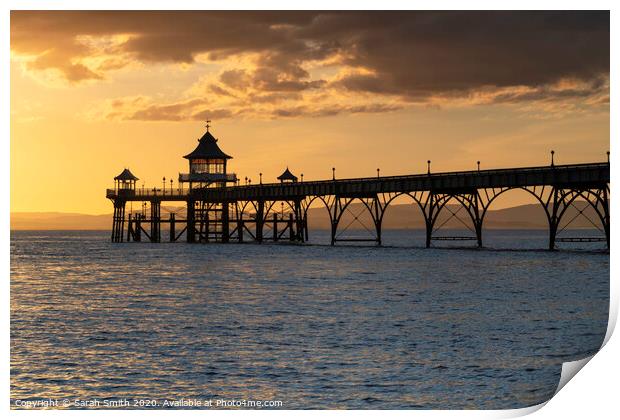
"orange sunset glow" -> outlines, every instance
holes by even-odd
[[[97,12],[13,11],[11,17],[11,212],[70,212],[99,214],[111,211],[103,192],[123,168],[130,168],[146,186],[161,186],[162,177],[175,179],[188,168],[182,156],[194,149],[208,119],[223,150],[234,157],[228,168],[239,176],[273,183],[286,166],[307,180],[330,179],[333,166],[339,178],[373,176],[379,167],[383,176],[426,172],[426,161],[431,159],[434,172],[473,169],[479,159],[483,168],[548,165],[550,149],[556,150],[556,163],[604,162],[609,145],[609,13],[446,12]],[[505,206],[526,199],[515,193]]]

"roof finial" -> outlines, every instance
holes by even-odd
[[[206,125],[207,131],[208,133],[209,131],[211,120],[207,119],[206,121]]]

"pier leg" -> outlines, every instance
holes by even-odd
[[[134,240],[137,242],[141,242],[141,223],[142,215],[140,214],[136,214],[135,217],[135,233]]]
[[[243,243],[244,227],[244,223],[242,219],[239,219],[237,222],[238,241],[239,243]]]
[[[189,243],[195,243],[195,201],[187,201],[187,229],[186,227],[187,241]]]
[[[170,229],[169,234],[170,232],[170,239],[169,237],[170,242],[174,242],[175,240],[176,235],[175,230],[175,214],[171,212],[169,221],[170,225]]]
[[[425,244],[426,248],[430,248],[431,244],[432,230],[432,226],[429,221],[426,224],[426,242]]]
[[[114,205],[113,212],[113,220],[111,234],[111,238],[110,236],[111,242],[115,242],[116,223],[117,215],[117,209],[116,205]]]
[[[331,245],[334,246],[336,242],[337,226],[338,226],[339,216],[338,211],[340,204],[340,199],[337,197],[334,198],[333,210],[333,214],[331,214]]]
[[[119,232],[120,242],[123,242],[124,223],[125,221],[125,205],[123,205],[121,209],[120,220],[120,228]]]
[[[553,192],[553,198],[552,211],[551,216],[549,220],[549,250],[555,250],[555,241],[557,233],[558,223],[558,209],[559,205],[558,198],[558,189],[554,187]]]
[[[474,196],[474,203],[473,207],[474,215],[474,226],[476,234],[477,245],[480,249],[482,246],[482,220],[480,216],[479,205],[479,196],[477,190]]]
[[[289,215],[288,227],[289,233],[289,239],[290,241],[294,241],[295,240],[297,236],[294,231],[293,224],[293,215],[291,212]]]
[[[477,245],[480,249],[482,246],[482,228],[481,223],[479,224],[477,223],[475,227],[476,233]]]
[[[126,202],[123,200],[114,200],[114,205],[113,224],[111,237],[111,241],[116,243],[123,242],[124,225],[125,211],[125,206]]]
[[[278,240],[278,224],[277,213],[274,213],[273,218],[273,238],[274,242],[277,242]]]
[[[606,236],[607,246],[610,250],[610,223],[609,204],[607,187],[606,186],[602,188],[603,192],[603,199],[602,199],[604,218],[604,228]]]
[[[378,246],[382,246],[382,239],[381,235],[382,231],[382,220],[379,200],[375,196],[374,203],[374,208],[375,214],[373,218],[375,219],[376,238],[376,242]]]
[[[224,202],[223,204],[222,202],[222,242],[224,243],[228,243],[230,238],[229,214],[229,204],[228,202]]]
[[[209,227],[209,221],[210,217],[209,216],[210,204],[207,204],[203,201],[201,206],[202,210],[200,213],[200,242],[209,242],[209,235],[210,231]],[[203,236],[204,233],[204,238]]]
[[[309,239],[309,232],[307,218],[307,214],[305,214],[303,220],[302,219],[304,233],[305,235],[305,241],[307,242]]]
[[[127,242],[130,242],[134,236],[133,227],[133,222],[132,215],[133,214],[129,213],[128,220],[127,238]]]
[[[303,217],[303,213],[300,200],[295,200],[294,204],[295,222],[296,240],[300,242],[304,242],[304,237],[305,235],[304,230]]]
[[[116,204],[116,202],[114,205],[113,222],[111,237],[111,241],[113,242],[117,242],[118,220],[118,216],[119,210]]]
[[[258,243],[262,243],[263,239],[264,209],[264,201],[258,201],[258,206],[256,214],[256,239]]]
[[[382,244],[382,235],[381,237],[382,229],[381,222],[380,220],[375,223],[376,231],[376,242],[378,246],[381,246]]]
[[[160,202],[156,201],[152,201],[151,204],[151,242],[157,242],[157,243],[161,241],[160,227]]]
[[[428,209],[425,213],[426,235],[426,248],[430,248],[431,244],[432,234],[433,230],[434,208],[434,196],[431,192],[429,198]]]

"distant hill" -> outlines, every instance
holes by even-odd
[[[44,212],[13,212],[11,216],[11,230],[111,230],[112,214],[92,215],[76,213]],[[547,222],[545,214],[540,205],[534,204],[529,204],[498,210],[490,210],[485,217],[484,227],[488,229],[547,229]],[[384,217],[383,224],[383,229],[424,229],[424,220],[418,207],[411,204],[390,205]],[[350,229],[363,228],[361,222],[370,228],[372,224],[368,212],[361,203],[352,203],[340,222],[341,228],[351,223]],[[323,208],[315,207],[308,210],[308,221],[310,229],[329,229],[330,225],[328,212]],[[461,228],[465,227],[459,220],[453,217],[449,221],[450,211],[443,211],[438,220],[437,225],[444,223],[443,228]],[[471,225],[468,215],[464,209],[459,210],[459,206],[454,205],[447,208],[458,216],[466,224]],[[590,222],[584,217],[580,215],[571,224],[571,228],[592,228]],[[593,209],[589,208],[583,213],[593,221],[598,223],[598,218]],[[563,220],[567,221],[577,215],[578,211],[571,207]],[[586,205],[582,202],[577,202],[576,206],[581,209]],[[167,212],[162,207],[162,218],[167,218]]]
[[[484,222],[484,228],[491,229],[548,229],[548,222],[544,211],[540,204],[527,204],[509,208],[487,211]],[[401,229],[406,228],[421,229],[425,227],[424,219],[421,211],[416,204],[399,204],[388,207],[383,220],[383,229]],[[436,226],[442,225],[446,228],[465,228],[464,223],[471,227],[471,222],[469,216],[464,208],[458,205],[451,205],[440,213]],[[373,226],[368,212],[361,203],[352,203],[347,211],[341,219],[340,226],[351,224],[351,228],[361,227],[361,222],[367,226]],[[308,213],[308,220],[309,228],[329,228],[329,216],[325,208],[311,208]],[[593,228],[592,224],[584,216],[579,216],[570,224],[571,228]],[[598,217],[592,208],[588,207],[583,213],[597,224]],[[562,220],[567,221],[576,216],[578,211],[571,206]],[[580,209],[585,208],[585,202],[576,202],[575,205]],[[462,222],[455,217],[450,217],[451,213],[447,210],[454,212]],[[354,217],[358,217],[357,222]]]
[[[47,212],[16,212],[11,214],[11,219],[10,224],[11,230],[107,230],[112,228],[112,214],[94,215],[75,213]]]

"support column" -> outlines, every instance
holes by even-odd
[[[374,206],[375,214],[374,221],[376,232],[376,241],[378,246],[382,246],[382,240],[381,236],[382,230],[382,218],[380,205],[379,201],[377,197],[375,197],[373,201],[374,202]]]
[[[120,214],[120,227],[119,234],[120,242],[123,242],[123,237],[125,218],[125,203],[123,203]]]
[[[555,187],[553,187],[553,200],[550,218],[549,219],[549,250],[555,250],[555,241],[557,233],[558,223],[558,212],[559,208],[558,193],[558,189]]]
[[[129,213],[128,220],[127,238],[127,242],[129,242],[133,239],[134,235],[133,228],[133,222],[132,215],[133,214]]]
[[[222,221],[221,220],[222,225],[222,242],[224,243],[228,243],[230,238],[229,214],[229,204],[228,202],[224,202],[223,204],[222,202],[222,217],[221,215]]]
[[[335,245],[337,229],[339,217],[338,210],[340,202],[340,199],[337,197],[335,197],[334,202],[333,212],[331,216],[331,246]]]
[[[190,243],[195,243],[195,201],[189,200],[187,203],[187,228],[186,226],[187,242]]]
[[[142,216],[141,214],[137,214],[133,217],[135,217],[135,233],[134,240],[137,242],[141,242],[141,233],[142,228],[141,227],[141,222]]]
[[[305,236],[305,242],[308,242],[309,238],[309,231],[307,218],[307,214],[308,213],[304,212],[304,216],[302,220],[304,234]]]
[[[213,207],[213,203],[206,203],[203,201],[200,205],[201,210],[200,213],[200,231],[199,236],[200,234],[199,242],[209,242],[209,235],[211,232],[210,219],[209,215],[210,211]]]
[[[258,243],[262,243],[263,239],[264,212],[264,201],[258,201],[258,206],[256,214],[256,239]]]
[[[290,241],[294,241],[296,238],[296,232],[294,232],[293,223],[293,214],[291,213],[289,213],[288,229],[289,231],[289,239]]]
[[[113,213],[113,221],[111,235],[111,242],[116,242],[116,238],[118,213],[118,209],[116,203],[117,202],[114,202]]]
[[[607,188],[605,185],[602,189],[603,193],[602,204],[603,204],[604,220],[604,228],[606,236],[607,246],[610,250],[610,220],[609,205],[609,201]]]
[[[434,216],[434,194],[429,192],[429,198],[428,207],[425,211],[426,236],[426,248],[430,248],[431,244],[432,234],[434,222],[433,220]]]
[[[237,220],[237,228],[238,238],[238,242],[241,243],[243,242],[244,228],[244,223],[242,219],[241,218]]]
[[[474,226],[476,234],[478,248],[482,248],[482,220],[480,216],[480,212],[479,205],[480,201],[478,192],[477,190],[473,197],[474,205]]]
[[[160,228],[161,230],[160,211],[160,201],[151,201],[151,242],[157,242],[157,243],[161,241],[161,235]]]
[[[274,213],[273,216],[273,238],[274,242],[277,242],[278,240],[278,224],[277,213]]]
[[[296,239],[300,242],[304,242],[304,230],[303,217],[303,213],[300,200],[294,200],[295,226],[295,230],[296,230],[295,234]]]
[[[175,213],[170,213],[170,219],[169,221],[170,225],[170,229],[169,234],[170,232],[170,239],[169,237],[170,242],[174,242],[176,238],[175,225]]]
[[[111,237],[111,241],[116,243],[123,242],[124,224],[125,210],[125,206],[126,202],[123,200],[115,199],[114,203],[113,224]]]

